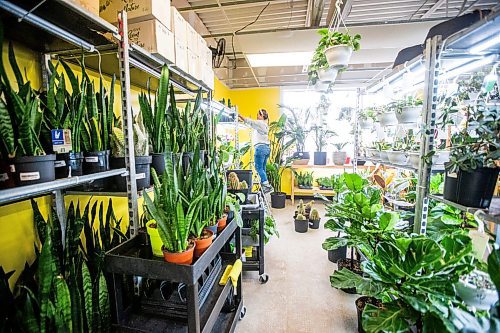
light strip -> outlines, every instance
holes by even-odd
[[[292,66],[298,66],[309,65],[311,61],[313,53],[311,52],[288,52],[284,53],[273,53],[251,54],[246,54],[251,67],[259,67]]]
[[[451,78],[457,77],[461,74],[469,72],[486,65],[491,63],[495,61],[499,57],[496,55],[490,55],[492,56],[485,57],[479,60],[476,60],[463,65],[457,67],[445,73],[438,78],[441,79],[445,80]]]
[[[479,54],[485,50],[489,48],[497,45],[500,44],[500,34],[496,34],[498,35],[488,38],[478,43],[469,50],[469,53],[474,54]]]

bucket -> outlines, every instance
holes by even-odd
[[[163,244],[158,231],[157,228],[155,228],[151,227],[152,224],[156,224],[156,220],[151,220],[146,224],[147,230],[147,232],[150,238],[151,246],[153,255],[155,256],[162,257],[164,256],[162,249]]]

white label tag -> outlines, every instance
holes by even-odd
[[[61,161],[55,161],[54,165],[57,169],[57,167],[62,167],[66,166],[66,164],[64,160],[59,160]]]
[[[9,179],[8,174],[9,173],[1,173],[0,176],[0,182],[7,181]]]
[[[10,171],[13,173],[15,173],[16,169],[15,170],[15,166],[16,165],[12,164],[10,166]]]
[[[20,180],[23,181],[37,180],[40,179],[40,173],[38,172],[29,172],[25,173],[20,173]]]
[[[85,157],[85,162],[92,163],[97,163],[99,160],[97,156],[92,156],[90,157]]]
[[[138,173],[140,174],[136,174],[136,180],[144,179],[145,177],[145,173]]]

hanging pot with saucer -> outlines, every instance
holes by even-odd
[[[330,47],[325,50],[325,55],[327,59],[328,63],[331,67],[342,68],[347,67],[353,52],[353,47],[346,45],[335,45]]]

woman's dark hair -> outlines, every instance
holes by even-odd
[[[268,120],[268,113],[265,109],[261,109],[260,108],[259,113],[264,119],[264,120]]]

